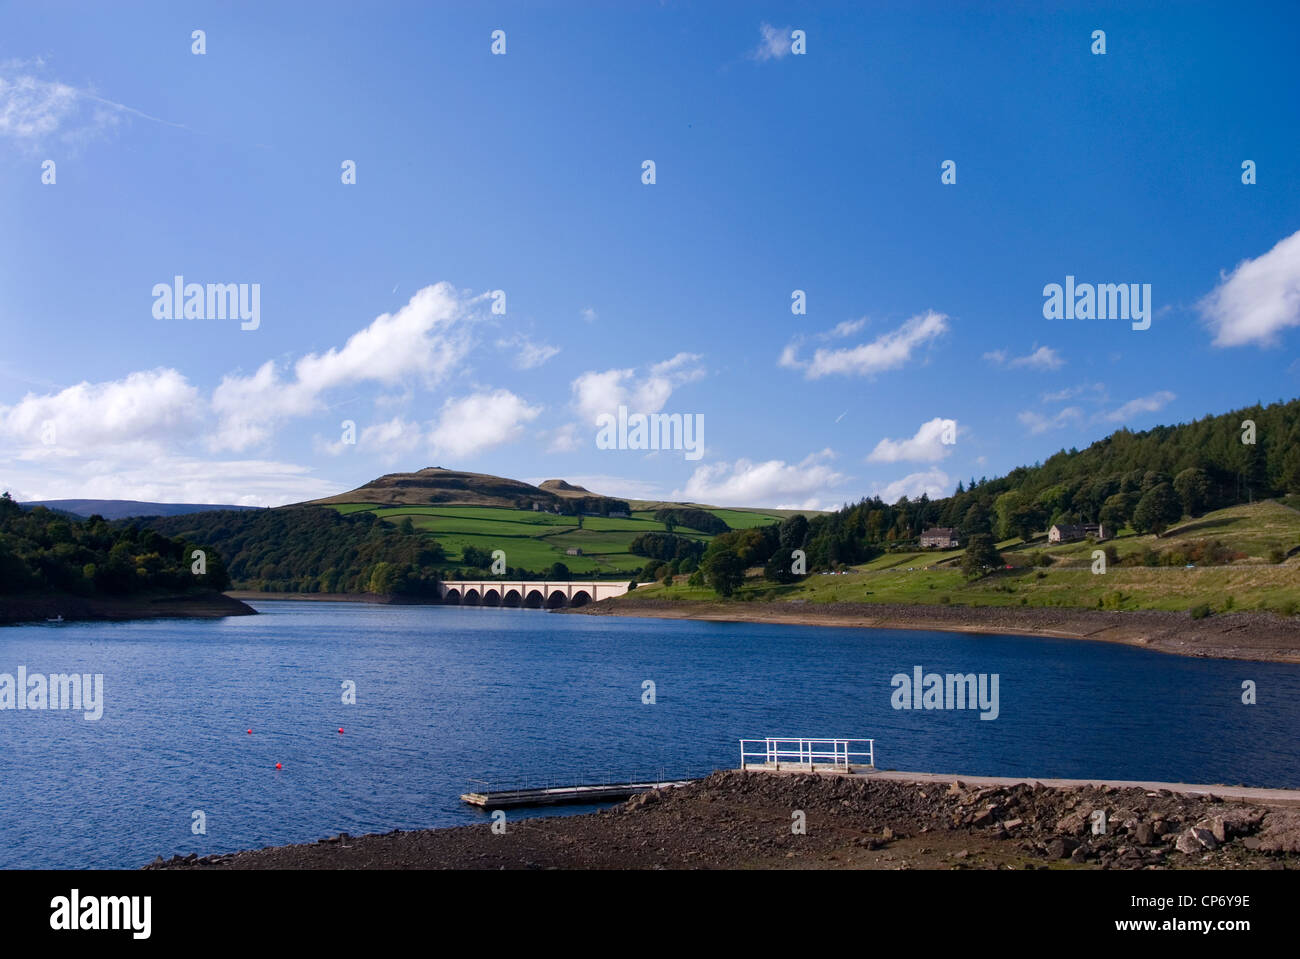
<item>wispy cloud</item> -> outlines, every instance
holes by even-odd
[[[1097,402],[1105,402],[1107,398],[1107,392],[1104,384],[1097,382],[1088,384],[1082,384],[1043,394],[1042,398],[1043,402],[1048,403],[1062,402],[1079,397],[1086,397]]]
[[[1115,422],[1122,422],[1140,414],[1154,412],[1161,410],[1176,398],[1176,394],[1167,390],[1162,390],[1143,397],[1133,399],[1106,415],[1106,419]]]
[[[777,28],[768,23],[762,22],[759,28],[761,39],[758,45],[750,53],[750,58],[759,62],[782,59],[791,53],[791,30],[789,26],[782,28]]]
[[[151,122],[182,129],[189,128],[104,97],[92,90],[41,77],[35,72],[44,67],[44,61],[36,59],[23,61],[12,60],[0,64],[0,136],[29,151],[41,149],[53,143],[76,146],[108,133],[126,116],[138,117]]]
[[[533,369],[544,364],[560,352],[560,348],[542,343],[536,343],[523,334],[517,334],[509,338],[504,338],[497,341],[497,348],[516,351],[513,364],[516,369],[523,370]]]
[[[834,349],[818,348],[809,361],[799,358],[799,340],[793,341],[784,348],[778,360],[779,366],[803,370],[806,378],[815,379],[830,375],[869,375],[901,367],[911,361],[916,350],[934,341],[949,330],[948,317],[931,310],[913,317],[896,329],[858,346]]]
[[[1038,435],[1046,432],[1063,428],[1072,424],[1081,423],[1084,419],[1083,411],[1078,407],[1073,406],[1065,408],[1050,416],[1046,416],[1036,411],[1029,410],[1020,412],[1017,417],[1019,422],[1028,430],[1031,435]]]
[[[1036,347],[1028,355],[1013,358],[1006,350],[996,350],[984,353],[982,359],[1000,368],[1026,368],[1040,370],[1056,370],[1064,365],[1065,361],[1055,349],[1046,346]]]

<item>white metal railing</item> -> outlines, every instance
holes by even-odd
[[[854,765],[874,767],[874,739],[790,738],[770,737],[762,740],[752,739],[740,739],[742,771],[752,765],[779,770],[784,766],[814,770],[820,765],[849,773]],[[747,745],[761,745],[761,750],[747,751]],[[860,744],[866,744],[866,748],[860,748]]]

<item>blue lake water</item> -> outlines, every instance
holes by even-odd
[[[0,628],[0,673],[103,673],[105,712],[97,722],[68,711],[0,710],[0,867],[138,867],[158,855],[219,852],[315,839],[342,831],[357,833],[481,822],[486,815],[459,802],[473,778],[494,781],[695,774],[738,766],[738,739],[770,736],[873,737],[878,767],[970,774],[1111,778],[1300,787],[1300,666],[1189,659],[1107,644],[1019,637],[556,615],[534,610],[269,602],[255,604],[263,616],[224,619]],[[895,710],[890,677],[919,665],[927,671],[999,674],[999,717],[985,722],[976,710]],[[1256,682],[1258,705],[1241,704],[1241,683]],[[206,814],[206,836],[190,831],[195,809]],[[356,705],[342,704],[342,683],[356,682]],[[655,682],[656,703],[642,703],[643,681]]]

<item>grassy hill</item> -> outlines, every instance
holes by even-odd
[[[251,510],[259,507],[227,505],[161,503],[124,500],[80,499],[30,501],[19,504],[25,509],[44,507],[54,512],[86,518],[96,515],[108,520],[142,517],[183,515],[197,512],[225,510]]]

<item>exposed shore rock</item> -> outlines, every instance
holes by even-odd
[[[1051,788],[1038,784],[974,788],[843,776],[720,771],[682,788],[666,788],[594,814],[510,821],[500,836],[487,824],[352,837],[343,834],[313,843],[199,857],[159,858],[144,868],[291,869],[663,869],[725,868],[1000,869],[1054,868],[1173,869],[1300,868],[1300,810],[1224,801],[1210,797],[1108,787]],[[1106,831],[1093,833],[1093,811],[1106,811]],[[802,811],[806,833],[793,831]]]

